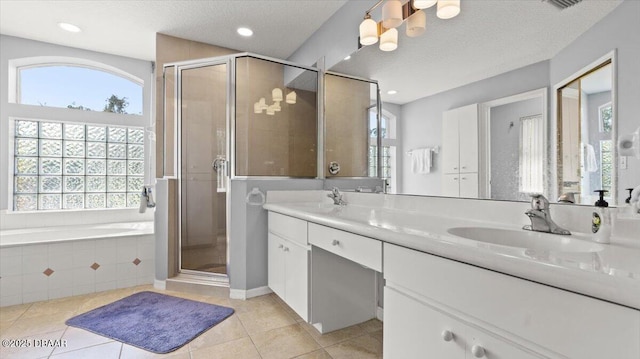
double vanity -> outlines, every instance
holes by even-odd
[[[565,358],[597,358],[640,359],[640,243],[637,236],[640,220],[634,219],[627,223],[628,230],[608,244],[597,244],[582,230],[581,217],[588,214],[589,208],[553,206],[559,224],[574,233],[566,236],[521,230],[529,220],[524,214],[528,205],[524,203],[350,193],[345,195],[346,205],[334,205],[323,191],[269,192],[265,209],[269,211],[268,259],[269,267],[269,287],[306,321],[312,324],[323,334],[384,315],[384,358],[490,358],[494,359]]]

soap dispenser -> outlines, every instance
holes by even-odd
[[[611,231],[611,217],[610,210],[608,207],[608,203],[604,199],[604,193],[609,191],[603,190],[597,190],[593,192],[599,193],[599,200],[595,202],[596,210],[592,215],[592,231],[595,235],[594,240],[599,243],[610,243]]]

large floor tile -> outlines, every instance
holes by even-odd
[[[380,320],[376,319],[372,319],[360,324],[359,325],[359,326],[368,333],[375,332],[382,329],[383,328],[383,324]]]
[[[58,338],[53,338],[45,337],[44,334],[65,330],[67,326],[66,326],[65,321],[70,318],[70,313],[60,313],[47,316],[28,318],[21,318],[16,321],[7,329],[3,333],[3,337],[10,338],[18,338],[25,337],[29,335],[42,337],[42,339],[60,339]]]
[[[199,336],[189,343],[190,349],[191,351],[206,347],[213,346],[226,342],[242,338],[248,336],[246,331],[236,315],[231,316]]]
[[[22,338],[19,342],[22,345],[27,345],[29,346],[13,347],[4,347],[0,348],[0,357],[4,359],[10,359],[14,358],[25,359],[30,359],[45,358],[51,354],[55,347],[43,345],[37,340],[48,339],[55,340],[60,339],[64,331],[62,330],[56,332],[48,333],[44,335],[29,335]],[[10,339],[15,339],[15,337],[10,337]]]
[[[237,315],[246,330],[250,335],[261,332],[296,324],[295,320],[278,304],[274,303],[272,307],[267,307],[246,312],[238,312]]]
[[[295,359],[332,359],[330,355],[323,349],[321,349],[313,352],[301,355],[302,356],[295,357]]]
[[[335,345],[330,347],[325,348],[325,349],[333,359],[382,359],[382,343],[376,339],[369,335],[364,335]]]
[[[53,355],[49,358],[56,359],[87,359],[91,358],[110,359],[119,359],[121,350],[122,343],[118,342],[110,342],[104,344],[88,347],[82,349],[59,354],[57,355]]]
[[[114,340],[100,335],[98,335],[86,330],[73,327],[67,327],[61,339],[66,340],[67,345],[65,346],[54,349],[53,354],[55,355],[88,347],[106,343]]]
[[[120,359],[152,359],[159,358],[182,359],[189,359],[190,357],[189,348],[188,344],[180,348],[175,351],[165,354],[158,354],[126,344],[123,344]]]
[[[356,325],[324,334],[322,334],[318,331],[311,324],[305,323],[301,323],[301,326],[313,337],[316,342],[323,347],[330,346],[353,338],[359,336],[366,334],[366,332],[358,325]]]
[[[271,295],[264,295],[244,300],[234,299],[230,299],[228,305],[234,309],[238,313],[244,313],[259,310],[266,310],[276,308],[283,308],[273,299]]]
[[[44,316],[48,316],[65,313],[72,317],[84,303],[92,298],[94,294],[89,295],[77,296],[52,300],[33,303],[29,309],[20,317],[23,318],[32,318]]]
[[[307,331],[298,324],[288,326],[252,335],[251,337],[262,358],[267,359],[293,358],[300,355],[314,351],[320,348]]]
[[[24,314],[32,305],[32,303],[27,303],[29,304],[24,304],[4,307],[0,307],[0,322],[12,322],[16,320]]]
[[[191,352],[191,359],[213,359],[211,358],[220,359],[259,359],[261,358],[254,345],[249,337],[243,338],[221,344],[215,346],[202,348]]]

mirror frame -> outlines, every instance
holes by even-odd
[[[614,144],[612,147],[613,167],[612,173],[610,198],[609,205],[617,205],[618,193],[618,156],[617,141],[618,136],[617,101],[617,50],[615,49],[594,61],[588,64],[567,78],[554,85],[552,98],[554,111],[552,115],[553,121],[551,121],[551,134],[555,133],[555,136],[550,135],[549,140],[552,140],[552,152],[556,155],[550,157],[550,168],[555,168],[556,172],[556,176],[550,176],[550,199],[557,199],[560,194],[560,175],[558,169],[558,164],[562,154],[560,143],[562,136],[560,122],[562,118],[560,103],[561,90],[573,82],[593,72],[610,63],[612,71],[611,101],[612,109],[612,116],[614,120],[612,124],[611,138]],[[576,205],[592,205],[589,203],[576,203]]]

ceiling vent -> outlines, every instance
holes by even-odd
[[[565,9],[574,5],[582,1],[583,0],[544,0],[547,2],[552,4],[561,9]]]

